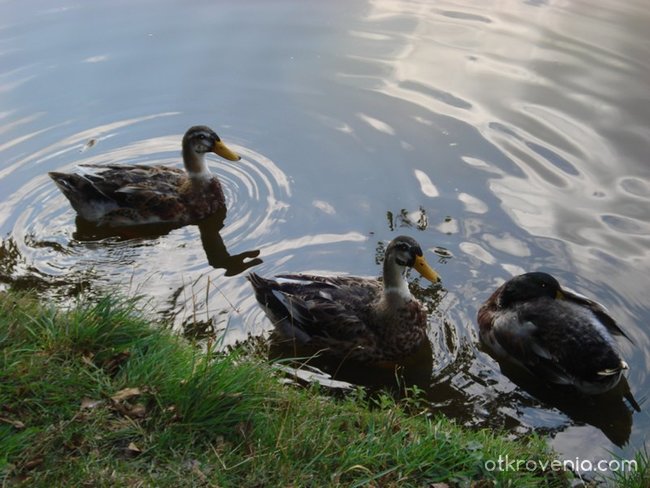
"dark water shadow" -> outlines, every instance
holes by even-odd
[[[575,425],[588,424],[598,428],[612,443],[621,448],[628,443],[632,431],[633,419],[633,410],[640,411],[640,407],[632,395],[627,381],[624,377],[615,388],[603,394],[593,395],[583,394],[570,385],[562,385],[550,384],[540,380],[523,368],[511,362],[495,358],[499,364],[502,373],[522,390],[542,402],[546,407],[555,408],[568,416]]]
[[[250,268],[258,265],[264,262],[259,258],[260,250],[252,250],[233,255],[229,253],[223,240],[220,234],[225,217],[225,210],[222,217],[219,213],[202,221],[198,224],[201,240],[206,256],[208,262],[214,269],[225,269],[225,276],[233,276],[242,273]]]
[[[52,274],[39,269],[24,252],[23,247],[44,249],[56,254],[67,255],[90,252],[99,247],[105,246],[109,247],[117,242],[130,246],[132,241],[134,247],[151,244],[155,244],[154,239],[164,236],[182,226],[167,224],[152,224],[140,226],[117,227],[99,226],[77,217],[75,230],[72,235],[72,241],[67,245],[54,241],[41,239],[32,234],[27,234],[22,242],[17,241],[15,237],[10,235],[0,241],[0,282],[8,285],[15,290],[33,290],[48,296],[75,297],[82,293],[94,293],[94,284],[101,281],[98,277],[98,271],[91,265],[82,270],[62,269],[63,274]],[[230,254],[220,234],[226,215],[224,210],[196,224],[199,230],[202,245],[208,263],[212,268],[225,270],[225,276],[233,276],[244,272],[252,267],[262,263],[259,250],[251,250],[236,254]]]
[[[225,276],[232,276],[242,273],[252,267],[263,263],[259,257],[260,251],[256,250],[247,251],[233,255],[229,253],[220,233],[224,226],[227,210],[223,209],[196,224],[199,229],[201,241],[209,265],[216,269],[225,269]],[[120,227],[99,226],[77,216],[76,223],[76,229],[72,237],[81,242],[89,242],[107,239],[116,239],[120,241],[135,239],[151,239],[164,236],[183,225],[161,223]]]
[[[271,335],[268,357],[272,361],[283,361],[298,371],[306,368],[312,371],[322,372],[322,376],[312,375],[312,381],[319,381],[326,385],[329,379],[354,385],[363,386],[371,392],[386,391],[398,397],[405,393],[405,388],[416,386],[423,390],[429,387],[433,369],[433,355],[431,343],[426,339],[411,356],[399,361],[389,361],[373,364],[362,363],[351,359],[334,357],[326,351],[321,350],[284,338],[274,331]]]
[[[72,298],[89,289],[96,278],[92,269],[88,269],[76,274],[72,280],[69,276],[54,276],[43,272],[33,265],[21,251],[20,247],[12,235],[0,240],[0,283],[7,284],[15,291],[36,291],[41,296],[48,295],[55,292],[61,296]],[[50,249],[66,254],[66,249],[57,242],[47,241],[40,241],[29,235],[25,237],[29,246]]]

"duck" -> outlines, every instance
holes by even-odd
[[[413,268],[432,283],[440,282],[440,276],[427,262],[417,241],[409,236],[398,236],[387,245],[383,265],[383,278],[378,279],[350,276],[321,276],[306,274],[281,274],[272,279],[264,278],[255,273],[250,273],[247,277],[253,288],[257,300],[281,337],[315,349],[331,357],[338,357],[366,363],[383,363],[400,360],[415,352],[427,337],[427,314],[422,305],[411,293],[406,278],[407,269]]]
[[[100,226],[118,227],[151,224],[175,224],[180,226],[195,223],[225,208],[225,197],[219,180],[210,172],[204,157],[209,151],[231,161],[241,160],[240,156],[226,146],[215,132],[207,126],[200,125],[189,128],[182,139],[182,154],[185,170],[161,165],[110,164],[104,165],[86,164],[80,166],[93,169],[86,173],[48,172],[49,175],[80,217],[87,222]]]
[[[557,279],[545,272],[530,272],[513,277],[495,290],[479,309],[477,317],[480,339],[497,359],[504,359],[523,367],[540,379],[548,383],[573,386],[579,391],[589,395],[605,393],[618,385],[628,366],[617,350],[613,336],[628,337],[603,305],[591,299],[561,287]]]

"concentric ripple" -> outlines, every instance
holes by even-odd
[[[260,262],[258,255],[265,236],[283,216],[291,193],[289,180],[272,160],[224,136],[224,140],[243,157],[240,162],[228,162],[209,156],[209,167],[222,183],[228,208],[225,220],[220,216],[199,226],[136,229],[119,234],[90,232],[79,222],[69,203],[47,175],[48,171],[76,172],[82,164],[160,164],[181,167],[180,146],[182,134],[127,140],[132,130],[121,132],[123,127],[140,125],[155,117],[144,117],[64,136],[47,147],[34,149],[30,137],[17,139],[14,145],[29,147],[28,155],[8,164],[0,177],[0,186],[13,188],[0,205],[0,227],[4,236],[0,253],[0,273],[3,281],[60,295],[75,294],[80,288],[98,292],[104,285],[127,285],[126,289],[152,298],[157,309],[166,309],[175,320],[182,321],[191,316],[196,319],[197,310],[205,308],[204,318],[211,322],[209,307],[236,309],[230,297],[241,292],[228,287],[242,288],[242,282],[217,279],[222,275],[235,275]]]

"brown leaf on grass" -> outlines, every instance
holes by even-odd
[[[88,366],[94,366],[93,360],[93,355],[91,354],[86,354],[88,355],[83,355],[81,359],[83,363],[87,365]]]
[[[125,450],[125,454],[129,457],[133,458],[141,454],[142,453],[141,449],[139,449],[135,443],[131,442],[127,447]]]
[[[115,402],[120,402],[126,400],[135,396],[138,396],[142,394],[141,388],[126,388],[119,391],[114,395],[110,398]]]
[[[132,442],[128,445],[127,449],[131,451],[138,452],[138,453],[142,452],[136,445],[136,444]]]
[[[19,430],[21,430],[25,428],[25,424],[22,422],[18,420],[14,420],[2,417],[0,417],[0,422],[8,424]]]
[[[184,463],[184,467],[189,470],[195,475],[202,481],[204,482],[208,479],[206,475],[201,469],[201,463],[196,460],[190,460]]]
[[[472,481],[470,487],[473,488],[491,488],[496,485],[494,485],[494,481],[482,479],[483,480]]]
[[[97,407],[103,403],[103,400],[95,400],[88,398],[82,398],[81,402],[80,409],[84,410],[85,409],[93,409]]]
[[[11,413],[15,413],[16,411],[16,409],[12,406],[7,404],[3,404],[1,405],[0,406],[0,410],[2,410],[4,412]]]
[[[42,464],[44,459],[42,457],[38,457],[25,462],[21,467],[25,470],[29,470],[33,469],[39,465]]]
[[[106,372],[110,374],[114,374],[120,367],[124,363],[128,360],[131,354],[129,351],[122,351],[104,362],[103,367]]]
[[[137,403],[133,405],[126,401],[121,403],[114,402],[111,407],[113,411],[115,411],[125,416],[132,418],[144,418],[146,415],[146,406],[142,403]]]
[[[146,409],[145,405],[141,403],[137,403],[131,407],[127,413],[129,416],[134,417],[141,418],[145,417],[146,413]]]
[[[181,417],[180,416],[177,411],[176,405],[172,405],[164,409],[165,413],[171,414],[170,420],[174,422],[179,421]]]

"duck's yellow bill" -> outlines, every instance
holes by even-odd
[[[565,297],[564,293],[560,290],[558,290],[555,297],[556,299],[561,300],[565,299]]]
[[[440,281],[440,277],[437,272],[433,270],[425,260],[424,256],[418,256],[415,258],[415,262],[413,266],[423,277],[427,279],[433,283]]]
[[[222,141],[216,141],[213,147],[213,152],[217,154],[225,159],[233,161],[238,161],[242,158],[238,155],[227,147]]]

